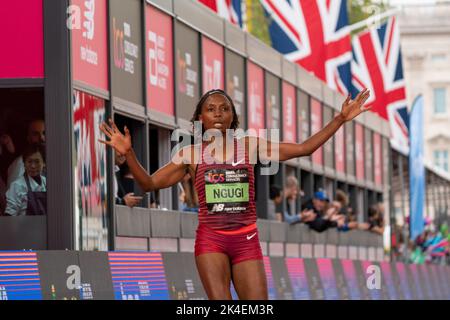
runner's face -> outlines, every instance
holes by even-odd
[[[202,106],[202,111],[199,117],[203,124],[205,130],[212,129],[217,129],[225,133],[227,129],[230,129],[233,118],[233,112],[232,107],[229,101],[221,94],[214,94],[208,97]]]

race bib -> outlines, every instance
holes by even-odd
[[[249,201],[249,188],[248,169],[213,169],[205,172],[205,194],[206,202],[209,214],[222,213],[242,213],[247,210]]]

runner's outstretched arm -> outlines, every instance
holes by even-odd
[[[145,192],[149,192],[169,187],[179,182],[184,176],[188,167],[186,162],[181,159],[187,155],[182,152],[188,149],[179,150],[174,159],[163,167],[156,171],[153,175],[149,175],[139,162],[132,147],[131,138],[128,128],[125,126],[124,130],[125,135],[122,134],[113,121],[109,118],[110,126],[105,123],[100,124],[100,128],[110,140],[109,141],[99,140],[101,142],[111,147],[120,154],[126,156],[126,160],[129,167],[130,171],[140,186]]]
[[[370,91],[367,89],[362,90],[353,101],[349,95],[342,105],[341,112],[321,130],[302,143],[276,143],[268,141],[267,143],[262,143],[259,140],[260,156],[269,154],[269,159],[275,161],[282,161],[303,156],[309,156],[326,142],[329,138],[333,136],[340,127],[346,122],[350,121],[362,113],[371,109],[371,107],[364,107],[364,104],[370,96]],[[268,152],[267,150],[271,150],[273,152]],[[278,155],[275,151],[278,150]]]

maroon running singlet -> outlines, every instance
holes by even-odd
[[[225,161],[228,163],[216,163],[209,152],[205,152],[207,145],[203,144],[201,161],[197,167],[195,178],[195,186],[199,199],[199,223],[195,245],[195,255],[218,252],[227,254],[233,264],[252,259],[263,259],[256,224],[256,215],[253,165],[249,163],[249,157],[245,147],[245,143],[238,143],[234,138],[234,155],[232,161]]]

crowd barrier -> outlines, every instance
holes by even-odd
[[[356,230],[346,232],[339,232],[334,228],[321,233],[310,230],[308,226],[303,224],[297,224],[291,225],[281,222],[258,219],[257,223],[263,254],[273,257],[331,258],[370,260],[381,262],[387,259],[384,252],[382,236],[369,232]],[[175,211],[151,210],[141,208],[130,208],[123,206],[116,206],[116,236],[127,238],[137,237],[141,239],[145,239],[148,243],[147,249],[155,251],[184,252],[193,252],[195,235],[198,224],[198,218],[196,214]],[[124,250],[137,248],[119,244],[115,249]]]
[[[190,300],[207,299],[196,269],[193,253],[177,252],[147,252],[127,251],[103,252],[48,251],[1,251],[0,256],[0,300],[89,300],[93,299],[128,300]],[[431,265],[408,265],[401,263],[379,262],[344,259],[315,258],[271,257],[264,256],[264,262],[270,299],[289,300],[376,300],[387,299],[392,300],[431,299],[435,300],[450,299],[450,267]],[[237,294],[232,287],[233,298],[237,300]]]

